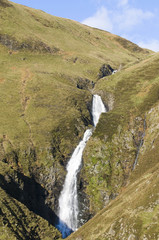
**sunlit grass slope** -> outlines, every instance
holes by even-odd
[[[39,10],[37,10],[2,0],[0,7],[0,48],[1,52],[0,61],[1,74],[0,79],[1,110],[0,125],[1,139],[5,138],[5,149],[6,153],[13,149],[21,149],[34,146],[42,149],[46,147],[50,147],[54,132],[54,129],[62,128],[61,133],[67,140],[63,139],[61,145],[61,152],[67,156],[73,149],[72,143],[72,139],[75,139],[73,145],[76,145],[76,137],[70,138],[73,132],[78,132],[77,141],[82,134],[85,127],[84,121],[89,125],[90,119],[88,110],[88,106],[91,101],[91,95],[89,91],[82,91],[76,87],[78,79],[88,79],[95,82],[98,78],[99,69],[103,63],[111,64],[112,67],[117,68],[121,66],[128,65],[148,56],[150,52],[142,49],[134,44],[109,33],[88,27],[76,22],[69,20],[51,16]],[[27,174],[27,164],[21,163],[18,163]],[[42,157],[43,164],[47,163],[47,159]],[[40,154],[39,159],[41,158],[42,154]]]

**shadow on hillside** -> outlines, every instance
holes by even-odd
[[[10,176],[4,177],[4,176],[0,174],[0,187],[4,190],[13,198],[24,204],[29,210],[40,216],[46,220],[52,225],[56,227],[58,224],[60,220],[53,210],[45,203],[45,200],[48,194],[47,190],[42,187],[39,183],[37,183],[33,177],[31,178],[25,176],[21,173],[17,172],[17,182]]]
[[[28,227],[30,224],[29,220],[30,221],[27,217],[25,213],[19,204],[12,198],[11,198],[9,202],[5,199],[3,202],[2,208],[0,208],[0,214],[2,217],[3,224],[7,226],[10,230],[16,237],[17,240],[26,240],[24,239],[31,240],[39,240],[41,239],[38,233],[37,229],[37,225],[36,225],[29,227]],[[6,213],[6,208],[8,213],[7,215]],[[12,217],[7,217],[10,215]],[[18,215],[17,217],[17,213],[18,211]]]
[[[41,185],[36,182],[34,178],[30,178],[26,176],[25,176],[21,173],[17,172],[17,176],[18,182],[14,182],[16,181],[12,178],[13,177],[7,176],[7,181],[4,176],[0,174],[0,187],[6,191],[9,195],[22,203],[31,211],[32,211],[36,214],[47,220],[50,224],[55,225],[58,220],[57,216],[54,212],[45,202],[46,197],[48,193]]]

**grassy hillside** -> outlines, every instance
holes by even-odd
[[[121,187],[128,183],[138,149],[146,131],[138,162],[143,164],[136,167],[132,177],[132,181],[140,181],[140,172],[144,173],[153,167],[157,157],[157,152],[153,151],[154,156],[151,162],[148,156],[152,153],[149,145],[158,135],[157,115],[154,109],[158,107],[158,67],[159,56],[111,33],[88,27],[77,22],[48,15],[42,11],[33,9],[4,0],[0,0],[0,111],[0,189],[2,197],[0,201],[0,228],[3,233],[3,239],[26,239],[26,235],[32,239],[60,239],[60,234],[54,227],[57,217],[57,201],[65,176],[65,166],[75,147],[82,137],[84,132],[92,123],[90,111],[91,111],[92,93],[100,94],[105,104],[111,112],[102,115],[101,119],[85,151],[83,169],[79,177],[79,195],[81,199],[81,211],[83,211],[83,218],[87,220],[101,209],[113,198],[119,194]],[[116,74],[99,79],[103,63],[119,70]],[[82,204],[85,199],[87,203],[85,211]],[[144,127],[144,122],[151,127]],[[146,167],[143,161],[147,161]]]
[[[82,227],[75,233],[71,235],[68,239],[98,239],[102,240],[111,239],[151,239],[155,240],[159,237],[158,233],[159,227],[159,212],[158,205],[159,201],[158,192],[159,185],[158,174],[159,168],[158,164],[159,134],[158,124],[159,118],[158,112],[159,106],[159,73],[157,69],[159,58],[159,54],[155,54],[151,59],[142,62],[108,78],[102,79],[96,84],[96,91],[103,94],[103,98],[107,96],[113,96],[114,108],[109,112],[103,115],[96,129],[92,138],[87,145],[84,158],[84,166],[82,172],[82,176],[85,180],[85,190],[90,197],[90,208],[93,213],[98,214]],[[108,205],[103,210],[99,211],[104,205]],[[117,199],[109,201],[115,197]],[[135,160],[137,160],[134,166]]]

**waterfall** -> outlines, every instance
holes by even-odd
[[[59,211],[58,215],[59,219],[59,222],[56,227],[59,229],[62,234],[62,237],[65,238],[78,228],[78,211],[79,213],[78,205],[77,184],[77,175],[79,172],[81,168],[82,160],[82,155],[87,142],[91,136],[93,131],[93,129],[87,129],[84,134],[83,138],[75,149],[68,163],[66,168],[67,172],[65,180],[62,191],[59,198]],[[96,128],[96,126],[102,112],[106,112],[106,109],[102,101],[100,96],[96,95],[93,95],[92,111],[93,123]]]
[[[93,123],[96,128],[96,126],[99,120],[101,113],[106,112],[106,109],[104,105],[100,96],[98,95],[93,95],[93,100],[92,109]]]

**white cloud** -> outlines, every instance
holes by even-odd
[[[131,8],[132,7],[128,7],[122,10],[124,11],[121,12],[116,12],[113,17],[114,17],[114,24],[115,22],[118,26],[119,30],[123,30],[130,31],[133,27],[138,25],[142,23],[145,20],[147,20],[153,17],[154,16],[152,12],[146,11],[145,12],[141,9]]]
[[[119,0],[118,5],[119,6],[124,6],[128,4],[128,0]]]
[[[124,34],[131,31],[133,29],[144,22],[145,21],[150,19],[154,17],[153,13],[149,11],[144,11],[141,9],[134,8],[128,5],[128,0],[119,0],[119,1],[121,8],[119,8],[116,6],[114,6],[114,10],[112,11],[107,10],[107,8],[102,6],[102,7],[98,9],[96,13],[93,16],[89,17],[82,21],[82,23],[87,25],[112,32],[112,30],[117,34]]]
[[[100,7],[102,8],[98,9],[96,13],[91,17],[86,18],[82,23],[92,27],[94,27],[108,31],[112,31],[113,29],[113,25],[111,19],[110,19],[108,10],[104,7]]]
[[[153,40],[146,42],[142,42],[144,41],[139,42],[138,44],[140,47],[150,49],[156,52],[159,51],[159,40],[157,40],[153,39]]]
[[[147,26],[152,26],[152,20],[158,19],[157,18],[156,14],[148,10],[146,11],[141,8],[136,8],[131,5],[129,0],[91,0],[98,2],[100,6],[104,1],[107,3],[107,7],[103,6],[97,10],[97,11],[94,15],[89,17],[85,19],[82,23],[90,26],[109,31],[115,34],[122,36],[127,39],[131,41],[136,43],[143,48],[151,49],[152,50],[156,52],[159,51],[159,40],[155,39],[147,39],[147,41],[139,41],[139,39],[144,39],[143,36],[141,38],[141,32],[145,32],[141,30]]]

